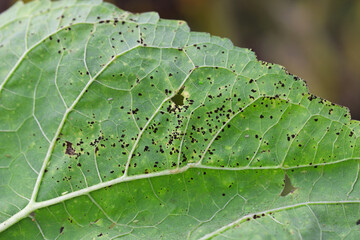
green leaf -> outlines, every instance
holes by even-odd
[[[156,13],[131,14],[101,1],[68,0],[53,2],[42,0],[24,4],[19,2],[0,16],[0,164],[0,239],[113,239],[122,237],[126,239],[217,239],[358,239],[360,232],[360,187],[358,183],[360,151],[360,131],[359,122],[351,120],[347,109],[309,94],[304,81],[288,73],[283,67],[258,61],[251,50],[234,47],[230,41],[204,33],[190,32],[185,22],[159,19]]]

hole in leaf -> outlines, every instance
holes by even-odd
[[[289,194],[294,192],[297,188],[292,185],[291,182],[291,181],[287,174],[285,174],[284,181],[284,187],[280,195],[280,196],[284,196],[283,197],[288,195]]]
[[[184,90],[184,87],[182,87],[175,96],[171,98],[171,101],[177,106],[183,106],[184,104],[184,96],[182,94]]]

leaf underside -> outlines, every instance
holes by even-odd
[[[56,2],[42,0],[24,4],[19,2],[0,16],[0,223],[0,239],[117,239],[198,239],[202,238],[239,239],[358,239],[360,232],[360,186],[358,182],[360,152],[359,123],[352,120],[347,109],[309,94],[304,81],[290,74],[281,66],[258,61],[254,53],[247,49],[234,47],[230,40],[190,31],[187,25],[182,21],[160,19],[156,13],[131,14],[101,1],[68,0]]]

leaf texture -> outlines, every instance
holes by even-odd
[[[358,183],[360,151],[359,122],[352,120],[347,109],[310,94],[304,81],[290,74],[281,66],[259,61],[251,50],[234,47],[230,40],[190,31],[186,22],[160,19],[157,13],[132,14],[100,1],[68,0],[54,2],[40,0],[25,4],[19,2],[0,16],[0,165],[0,239],[7,239],[240,239],[358,239],[360,234],[360,187]]]

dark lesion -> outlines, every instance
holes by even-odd
[[[66,149],[65,154],[67,154],[71,156],[76,155],[75,149],[73,148],[73,144],[71,142],[67,141],[66,142]]]
[[[285,174],[284,179],[284,187],[280,195],[281,196],[283,197],[288,195],[289,194],[294,192],[297,188],[292,185],[291,182],[291,181],[287,174]]]

